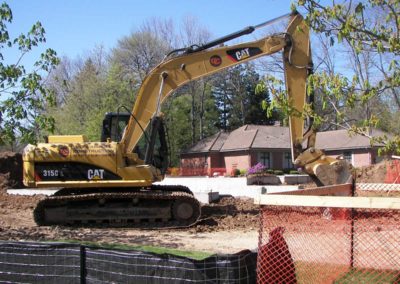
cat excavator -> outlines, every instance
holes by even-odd
[[[110,112],[103,123],[103,142],[90,142],[82,135],[49,136],[46,142],[26,146],[23,153],[23,180],[26,187],[45,188],[60,188],[55,194],[40,201],[34,211],[34,219],[38,225],[105,224],[113,226],[125,225],[148,228],[185,227],[193,225],[198,219],[201,213],[200,204],[189,189],[180,185],[175,186],[155,185],[154,183],[163,179],[168,165],[168,148],[161,107],[164,100],[179,87],[187,83],[236,65],[279,52],[283,53],[283,61],[287,96],[293,108],[302,111],[307,98],[306,91],[307,78],[312,71],[312,62],[308,27],[299,13],[294,12],[257,25],[249,27],[202,45],[196,45],[172,51],[145,78],[139,90],[133,109],[128,116]],[[349,182],[351,178],[348,166],[344,160],[338,160],[325,156],[321,150],[315,149],[315,136],[310,123],[306,131],[303,117],[291,116],[289,120],[290,135],[293,162],[314,178],[319,185],[335,185]],[[258,29],[284,18],[288,19],[288,25],[284,32],[271,35],[258,40],[226,46],[226,42],[251,33]],[[121,122],[125,125],[120,142],[114,138]]]

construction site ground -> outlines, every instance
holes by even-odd
[[[40,199],[45,198],[44,195],[25,196],[7,194],[7,188],[21,188],[22,170],[21,155],[4,151],[0,156],[0,240],[49,241],[63,241],[67,240],[84,241],[99,243],[109,243],[128,244],[134,246],[141,246],[145,245],[166,247],[184,250],[201,251],[215,253],[235,253],[244,249],[256,249],[258,242],[259,210],[258,206],[253,204],[253,200],[249,198],[222,197],[219,202],[203,205],[201,220],[191,228],[183,229],[151,230],[141,230],[130,228],[99,228],[65,227],[56,226],[52,227],[40,227],[35,224],[32,217],[33,210]],[[368,170],[367,182],[382,182],[385,174],[384,167],[377,166]],[[358,179],[363,180],[362,172]]]

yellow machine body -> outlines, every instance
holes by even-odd
[[[117,223],[131,221],[135,223],[142,221],[169,226],[187,226],[195,222],[200,215],[200,206],[189,189],[177,186],[173,187],[162,187],[153,185],[154,182],[162,180],[166,167],[165,163],[166,149],[160,107],[166,98],[178,88],[187,83],[236,65],[279,52],[283,54],[286,89],[289,103],[301,113],[307,98],[306,89],[307,77],[312,71],[309,29],[300,14],[294,12],[289,18],[287,28],[284,32],[265,37],[259,40],[228,46],[219,46],[224,42],[254,31],[254,26],[202,46],[175,51],[149,73],[141,85],[132,113],[120,142],[87,142],[83,135],[71,136],[52,136],[47,143],[26,146],[23,154],[24,168],[24,184],[29,187],[62,187],[61,193],[42,202],[35,211],[35,219],[38,224],[52,224],[80,222],[103,222],[113,220]],[[289,124],[293,163],[302,168],[321,184],[326,185],[348,182],[350,178],[348,167],[344,162],[325,157],[322,151],[314,149],[315,135],[312,130],[304,131],[304,121],[302,117],[289,117]],[[147,147],[145,157],[140,158],[139,143],[147,128],[152,129],[146,137]]]

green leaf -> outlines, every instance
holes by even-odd
[[[365,7],[364,6],[362,2],[361,2],[356,6],[355,11],[356,14],[361,14],[363,11]]]
[[[339,44],[340,43],[343,41],[343,36],[342,32],[339,32],[337,36]]]

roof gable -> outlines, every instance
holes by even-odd
[[[247,129],[247,125],[245,125],[231,132],[223,145],[221,149],[221,151],[228,151],[243,150],[251,148],[252,144],[257,133],[257,129]]]
[[[258,131],[251,148],[266,148],[275,149],[290,148],[290,140],[289,129],[288,127],[272,126],[262,126],[252,125],[248,127],[254,128],[252,127],[257,127]]]
[[[201,140],[194,145],[186,151],[183,153],[197,153],[215,151],[219,151],[223,145],[229,134],[221,131],[211,136],[205,138]]]

